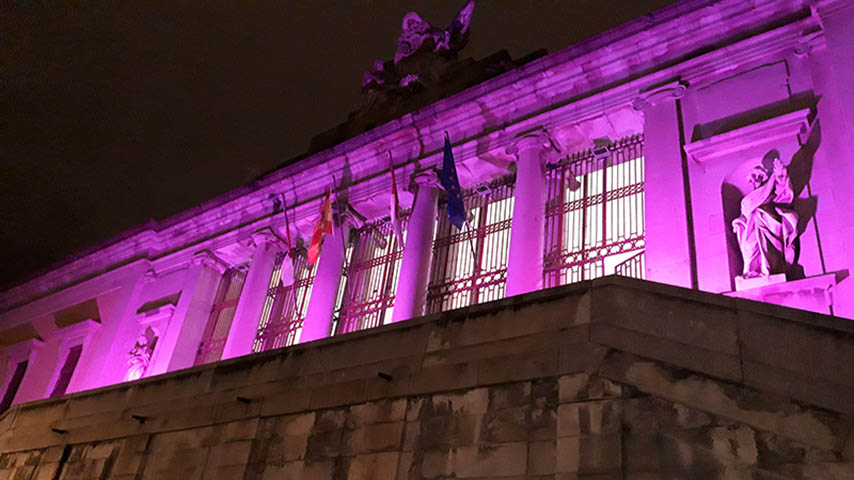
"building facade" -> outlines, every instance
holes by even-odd
[[[854,282],[846,279],[854,261],[845,241],[854,231],[847,214],[854,196],[854,93],[846,85],[854,75],[854,3],[843,0],[688,1],[679,3],[555,53],[510,66],[484,80],[376,125],[357,119],[330,133],[335,140],[246,186],[163,221],[143,225],[0,293],[0,409],[352,332],[614,274],[854,319]],[[449,223],[447,197],[439,182],[446,131],[451,141],[468,222],[461,231]],[[334,226],[313,266],[305,252],[327,192],[331,191]],[[389,207],[392,190],[390,156],[402,205],[403,243],[394,234]],[[744,204],[774,180],[789,193],[759,202],[759,217]],[[381,80],[374,79],[365,90],[382,104]]]

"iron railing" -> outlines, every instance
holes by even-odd
[[[548,198],[546,209],[546,251],[544,257],[544,285],[550,287],[571,283],[614,273],[617,265],[644,248],[644,178],[643,135],[634,135],[614,143],[610,148],[610,156],[597,156],[590,150],[576,153],[547,168]]]
[[[220,360],[243,287],[246,275],[244,267],[227,270],[221,279],[215,299],[195,360],[195,366]]]
[[[471,228],[464,226],[461,232],[450,224],[447,211],[447,203],[440,204],[437,234],[434,244],[433,259],[427,298],[427,313],[435,313],[503,298],[504,294],[513,208],[514,176],[508,176],[490,183],[479,192],[471,190],[463,191],[463,199]]]
[[[252,352],[259,352],[298,344],[315,276],[317,263],[313,266],[309,266],[305,249],[301,248],[294,248],[289,253],[281,252],[276,257],[276,266],[272,273]],[[293,279],[282,279],[284,262],[292,262],[293,270]]]
[[[364,226],[357,233],[347,255],[348,264],[345,270],[346,283],[339,302],[340,308],[336,319],[334,331],[336,335],[379,326],[390,322],[403,252],[403,246],[399,245],[389,220],[385,219]],[[405,241],[405,234],[409,214],[403,213],[401,223]]]

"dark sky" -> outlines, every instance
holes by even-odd
[[[340,123],[358,103],[361,76],[374,59],[391,59],[403,14],[414,9],[434,25],[445,27],[465,0],[419,1],[342,0],[332,1],[169,1],[0,0],[0,285],[20,279],[71,254],[151,218],[162,219],[243,184],[305,150],[311,137]],[[669,0],[580,0],[576,1],[480,0],[474,11],[470,43],[460,56],[478,59],[506,48],[515,59],[544,47],[549,53],[673,2]]]

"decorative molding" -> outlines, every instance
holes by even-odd
[[[809,121],[810,109],[803,109],[705,139],[687,144],[684,147],[686,153],[696,162],[703,163],[738,154],[749,149],[764,145],[772,145],[783,139],[792,138],[807,132],[810,126]]]
[[[640,93],[639,96],[632,101],[632,107],[638,111],[645,111],[654,106],[660,103],[682,98],[687,91],[688,85],[678,80]]]
[[[167,304],[159,307],[136,315],[136,320],[140,326],[147,326],[154,325],[156,329],[161,322],[170,320],[177,306],[171,304]]]
[[[146,284],[150,284],[157,280],[157,274],[155,270],[153,269],[149,269],[143,274],[142,279],[143,283]]]
[[[282,249],[286,248],[286,242],[276,235],[274,231],[269,227],[265,227],[256,231],[251,234],[251,241],[254,246],[259,246],[268,242],[281,247]]]
[[[57,330],[54,335],[62,337],[62,345],[75,345],[81,343],[85,343],[91,335],[101,327],[101,323],[93,319],[86,319],[84,320]]]
[[[12,364],[16,364],[26,360],[31,361],[33,360],[33,354],[38,353],[44,345],[44,343],[41,339],[35,338],[31,338],[0,349],[0,352],[8,356]]]
[[[229,267],[226,263],[215,255],[209,250],[203,250],[194,254],[191,264],[195,266],[208,266],[216,270],[219,274],[223,274]]]
[[[794,49],[795,57],[802,58],[808,57],[812,51],[826,45],[825,35],[823,29],[810,32],[805,32],[798,41]]]

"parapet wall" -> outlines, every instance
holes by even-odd
[[[0,478],[29,479],[266,479],[270,478],[359,479],[779,478],[854,479],[854,440],[848,438],[854,412],[854,326],[844,320],[641,281],[609,278],[539,292],[338,337],[158,376],[140,381],[17,406],[0,418]]]

